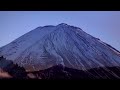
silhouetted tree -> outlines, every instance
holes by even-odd
[[[0,59],[1,60],[5,57],[1,56]]]
[[[27,76],[27,74],[24,68],[19,66],[17,65],[19,64],[14,64],[13,61],[9,60],[6,60],[6,57],[5,59],[2,55],[0,58],[0,68],[7,72],[14,78],[20,78],[20,79],[28,77]],[[2,60],[2,61],[1,62],[1,60]]]

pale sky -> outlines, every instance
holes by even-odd
[[[89,34],[97,38],[99,38],[103,41],[109,44],[120,51],[120,11],[0,11],[0,47],[5,45],[16,39],[22,35],[40,26],[51,25],[56,25],[61,23],[65,23],[79,27]]]

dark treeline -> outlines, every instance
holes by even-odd
[[[14,78],[18,78],[22,79],[23,78],[27,78],[27,76],[26,72],[24,68],[19,66],[18,65],[13,63],[11,60],[6,60],[2,55],[0,58],[0,67],[3,71],[7,72]]]
[[[61,65],[57,65],[47,69],[43,70],[30,72],[26,72],[24,68],[19,66],[18,65],[13,63],[11,60],[6,60],[3,56],[1,57],[0,58],[0,68],[4,70],[4,71],[9,73],[13,78],[20,79],[31,79],[31,75],[33,78],[34,79],[41,79],[54,80],[59,79],[70,80],[89,79],[120,79],[120,67],[105,67],[95,68],[83,71],[84,70],[79,70],[65,67]],[[30,76],[27,75],[30,74]]]

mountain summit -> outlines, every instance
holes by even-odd
[[[49,25],[47,26],[39,27],[29,32],[10,43],[0,48],[0,56],[4,56],[6,59],[11,60],[19,65],[24,67],[27,70],[43,70],[51,67],[57,65],[61,64],[66,67],[80,70],[84,70],[94,68],[105,67],[120,66],[120,52],[109,45],[103,42],[99,39],[92,36],[83,31],[81,28],[73,26],[63,23],[60,24],[56,26]]]

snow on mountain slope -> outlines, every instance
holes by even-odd
[[[25,49],[29,47],[40,39],[45,35],[54,30],[54,27],[52,26],[48,27],[39,27],[34,30],[33,30],[17,39],[9,44],[5,46],[0,49],[0,54],[2,51],[2,55],[3,55],[8,59],[13,60],[19,56]]]
[[[3,56],[10,60],[12,60],[20,65],[25,67],[28,70],[40,70],[45,69],[51,67],[55,65],[61,64],[67,67],[82,70],[80,69],[84,70],[92,68],[108,66],[119,66],[120,64],[120,54],[118,51],[111,47],[107,44],[92,36],[86,33],[81,29],[77,27],[71,26],[63,23],[56,26],[49,26],[39,27],[24,35],[7,45],[1,48],[0,49],[0,56],[4,55]]]

